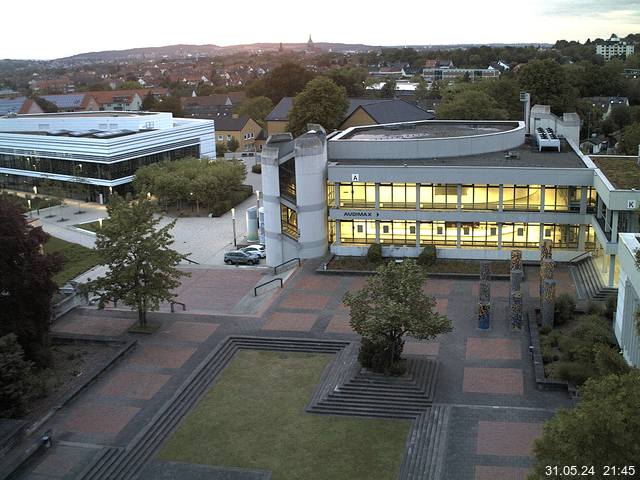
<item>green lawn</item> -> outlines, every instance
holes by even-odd
[[[60,252],[64,258],[63,270],[54,276],[54,280],[59,286],[63,286],[65,283],[83,273],[98,264],[98,254],[93,250],[77,244],[68,242],[51,236],[44,246],[45,253],[51,253]]]
[[[411,422],[406,420],[375,419],[307,414],[303,411],[332,355],[251,351],[243,350],[238,352],[215,384],[169,439],[159,454],[162,460],[267,470],[272,471],[272,480],[386,480],[396,480]]]
[[[74,227],[98,233],[101,229],[99,221],[94,221],[92,222],[85,223],[81,224],[78,224],[74,225]],[[104,219],[102,223],[103,227],[108,221],[108,219]]]

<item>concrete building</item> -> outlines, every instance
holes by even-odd
[[[525,260],[538,260],[541,241],[553,240],[555,260],[568,261],[590,250],[603,286],[615,287],[617,280],[617,236],[619,231],[638,231],[637,205],[640,200],[640,166],[637,179],[623,178],[635,184],[637,191],[609,179],[626,159],[597,157],[595,162],[578,150],[579,118],[574,113],[557,118],[544,106],[534,106],[528,122],[506,121],[424,121],[349,128],[328,136],[319,127],[295,140],[287,133],[270,137],[262,153],[267,263],[273,266],[294,257],[307,258],[321,256],[328,251],[338,255],[364,255],[371,243],[380,243],[386,256],[416,256],[425,245],[434,244],[442,258],[507,259],[514,248],[523,249]]]
[[[640,247],[637,234],[631,233],[621,233],[618,248],[620,271],[617,308],[614,324],[614,330],[616,338],[622,350],[623,356],[628,363],[636,367],[640,367],[640,337],[637,326],[637,319],[640,308],[640,271],[636,265],[635,256]]]
[[[626,58],[633,54],[635,50],[634,44],[628,43],[620,39],[617,35],[613,34],[609,40],[596,44],[596,55],[602,55],[606,61],[607,61],[613,58]]]
[[[215,130],[213,121],[173,118],[171,113],[129,112],[78,112],[72,113],[38,114],[0,117],[0,187],[29,191],[39,191],[46,194],[45,189],[53,183],[67,190],[74,184],[88,185],[87,195],[93,200],[102,200],[114,191],[125,193],[130,191],[135,172],[139,167],[166,160],[174,160],[187,157],[215,157]]]

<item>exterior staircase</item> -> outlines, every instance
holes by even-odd
[[[573,270],[576,282],[579,282],[582,286],[583,292],[585,292],[587,299],[598,301],[604,301],[610,296],[617,295],[617,288],[607,287],[604,283],[592,256],[587,254],[580,261],[573,263]]]

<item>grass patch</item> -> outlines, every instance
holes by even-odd
[[[101,230],[101,228],[105,226],[109,220],[105,218],[102,222],[102,227],[100,226],[100,222],[96,221],[74,225],[74,227],[85,230],[97,233]]]
[[[267,470],[271,471],[273,480],[303,479],[308,480],[391,480],[396,479],[403,456],[406,438],[410,427],[409,420],[371,419],[307,414],[303,410],[332,355],[251,351],[238,351],[216,383],[183,422],[179,429],[171,436],[158,455],[163,460]]]
[[[63,270],[56,274],[53,279],[60,287],[69,281],[97,265],[99,261],[98,255],[96,251],[77,244],[68,242],[51,236],[44,246],[45,253],[60,253],[64,259]]]
[[[31,200],[31,209],[34,210],[47,208],[51,206],[56,206],[60,204],[60,199],[55,198],[35,196],[27,194],[25,196],[21,196],[7,192],[2,192],[1,196],[3,199],[7,199],[20,205],[25,211],[29,211],[29,204],[28,200]]]
[[[640,169],[637,164],[637,157],[595,156],[589,156],[601,170],[612,184],[619,189],[625,189],[640,188]]]
[[[481,261],[467,260],[441,259],[437,259],[433,265],[423,267],[428,273],[445,273],[468,274],[479,274]],[[366,271],[375,271],[382,263],[370,262],[366,257],[342,256],[336,256],[328,264],[328,269]],[[509,274],[509,261],[490,261],[490,266],[492,274]],[[392,259],[385,259],[386,262]]]

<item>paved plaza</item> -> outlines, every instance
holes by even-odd
[[[282,290],[273,290],[252,315],[237,314],[239,304],[252,295],[252,287],[262,278],[259,272],[234,269],[195,272],[201,275],[186,281],[182,296],[197,306],[197,312],[150,314],[151,319],[160,322],[161,328],[152,335],[133,335],[125,332],[136,319],[132,312],[109,309],[104,310],[76,309],[53,325],[56,332],[138,339],[136,349],[104,374],[73,402],[56,413],[42,428],[53,428],[55,442],[52,448],[29,464],[19,478],[37,480],[78,478],[79,473],[94,460],[104,446],[126,447],[193,372],[228,335],[242,335],[334,340],[357,340],[348,323],[348,311],[340,302],[344,293],[362,287],[367,277],[322,275],[314,272],[320,262],[309,261],[293,273]],[[552,417],[556,409],[570,405],[567,393],[538,391],[534,379],[527,332],[512,332],[507,324],[507,280],[492,281],[493,318],[492,329],[488,332],[477,330],[475,316],[478,281],[466,279],[429,279],[424,290],[437,298],[437,310],[452,318],[454,331],[427,343],[407,338],[404,354],[438,359],[439,365],[434,404],[447,406],[451,413],[444,436],[442,479],[453,480],[524,479],[531,464],[531,444],[541,433],[543,422]],[[535,301],[537,270],[527,268],[524,291],[528,305]],[[196,288],[196,280],[202,280],[206,288]],[[571,291],[574,287],[569,283],[564,289]]]

